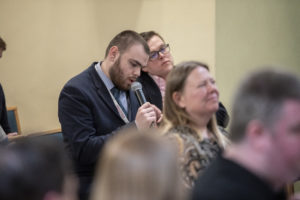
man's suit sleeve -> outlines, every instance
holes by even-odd
[[[1,83],[0,86],[0,124],[5,132],[6,133],[11,133],[11,131],[10,127],[8,123],[7,113],[6,106],[5,97],[2,87]]]
[[[73,158],[83,164],[89,164],[97,162],[99,152],[107,139],[112,135],[116,133],[115,132],[99,134],[98,132],[96,135],[96,128],[93,111],[91,108],[93,105],[85,94],[85,93],[80,91],[80,89],[73,87],[65,87],[62,91],[59,98],[59,119],[62,127],[62,131],[72,154]],[[135,123],[131,123],[126,126],[131,126]],[[103,115],[107,115],[107,113],[103,113]]]

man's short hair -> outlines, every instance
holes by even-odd
[[[56,192],[62,195],[65,181],[72,173],[72,169],[71,162],[64,150],[64,146],[57,143],[57,140],[32,138],[26,138],[23,140],[19,140],[14,144],[10,145],[6,148],[0,149],[0,199],[3,200],[24,200],[23,199],[38,200],[42,199],[49,192]]]
[[[4,40],[0,37],[0,50],[1,48],[4,52],[6,49],[6,44]]]
[[[135,44],[141,44],[143,47],[145,52],[146,52],[149,56],[150,52],[149,48],[146,42],[137,32],[130,30],[126,30],[124,31],[123,31],[114,37],[110,42],[107,48],[105,53],[105,57],[107,57],[108,54],[111,47],[116,46],[117,46],[120,53],[121,54],[122,54],[129,48]]]
[[[260,120],[266,127],[271,127],[279,116],[284,102],[287,100],[300,100],[300,78],[290,73],[271,68],[268,68],[252,74],[243,81],[237,92],[233,105],[232,121],[230,131],[230,138],[233,142],[237,142],[244,138],[247,125],[251,120]]]

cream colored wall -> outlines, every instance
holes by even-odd
[[[229,110],[231,110],[231,100],[241,78],[253,70],[260,68],[264,65],[276,65],[294,71],[300,75],[300,0],[253,0],[249,1],[233,0],[216,0],[216,76],[221,95],[221,99]]]
[[[132,29],[139,32],[151,30],[155,30],[162,34],[171,45],[172,52],[176,62],[184,60],[193,59],[205,61],[213,67],[215,60],[215,0],[112,0],[108,1],[100,0],[0,0],[0,36],[7,42],[7,49],[0,61],[0,79],[5,91],[8,106],[18,106],[22,130],[25,134],[59,128],[60,126],[57,115],[57,104],[59,93],[66,81],[86,68],[94,61],[102,59],[107,45],[114,35],[125,29]]]

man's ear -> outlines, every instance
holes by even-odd
[[[248,124],[245,131],[246,131],[246,136],[248,141],[249,141],[253,148],[262,150],[260,149],[267,147],[269,142],[270,134],[268,131],[268,130],[261,121],[257,120],[253,120],[248,123]]]
[[[118,59],[119,53],[118,47],[117,46],[113,46],[109,49],[108,58],[111,62],[113,62]]]
[[[185,108],[186,105],[185,104],[184,98],[180,92],[175,92],[172,94],[172,98],[173,100],[179,107],[184,108]]]

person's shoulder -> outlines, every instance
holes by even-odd
[[[172,128],[168,129],[165,133],[165,137],[169,140],[170,140],[173,145],[177,148],[177,152],[179,155],[182,154],[182,153],[184,149],[184,141],[182,137],[180,131],[179,133],[176,129],[175,130],[173,126]]]
[[[89,87],[90,81],[92,81],[91,77],[91,73],[96,73],[96,70],[94,68],[94,63],[86,69],[82,71],[82,72],[78,74],[73,77],[68,81],[67,82],[64,87],[76,87],[81,88],[86,86]]]
[[[175,137],[177,137],[184,141],[184,143],[185,143],[191,140],[198,140],[195,137],[195,131],[191,128],[187,126],[181,126],[181,125],[179,126],[172,127],[168,130],[167,135],[168,135]]]
[[[191,199],[194,200],[203,200],[201,199],[210,200],[221,200],[219,199],[226,200],[236,200],[234,199],[243,200],[253,200],[253,196],[243,192],[229,185],[223,187],[219,187],[214,185],[212,187],[210,184],[210,187],[204,187],[201,189],[198,188],[194,190],[194,192]]]
[[[1,83],[0,84],[0,97],[3,98],[4,98],[4,93]]]
[[[251,188],[248,187],[247,183],[243,180],[243,176],[236,170],[236,166],[232,162],[225,159],[220,156],[218,156],[204,172],[199,178],[195,186],[193,194],[193,200],[200,199],[206,199],[213,200],[218,199],[227,200],[237,199],[241,200],[256,199],[254,194],[248,194],[249,192],[251,193]]]
[[[185,148],[191,144],[196,144],[193,142],[195,139],[191,133],[194,131],[188,127],[184,126],[174,126],[176,127],[172,127],[166,132],[166,136],[175,143],[176,143],[179,149],[178,149],[180,154],[183,154]]]
[[[220,200],[218,199],[227,200],[237,199],[242,200],[251,200],[246,195],[248,191],[246,191],[238,185],[233,182],[229,179],[222,179],[222,177],[218,177],[217,175],[204,178],[203,175],[199,178],[202,179],[202,176],[203,177],[203,181],[198,181],[194,189],[193,197],[192,200],[200,199],[215,200]]]
[[[166,136],[169,138],[176,138],[177,140],[181,139],[179,140],[184,140],[186,138],[187,134],[186,135],[187,131],[186,128],[181,126],[177,126],[169,128],[167,132],[166,131]]]

